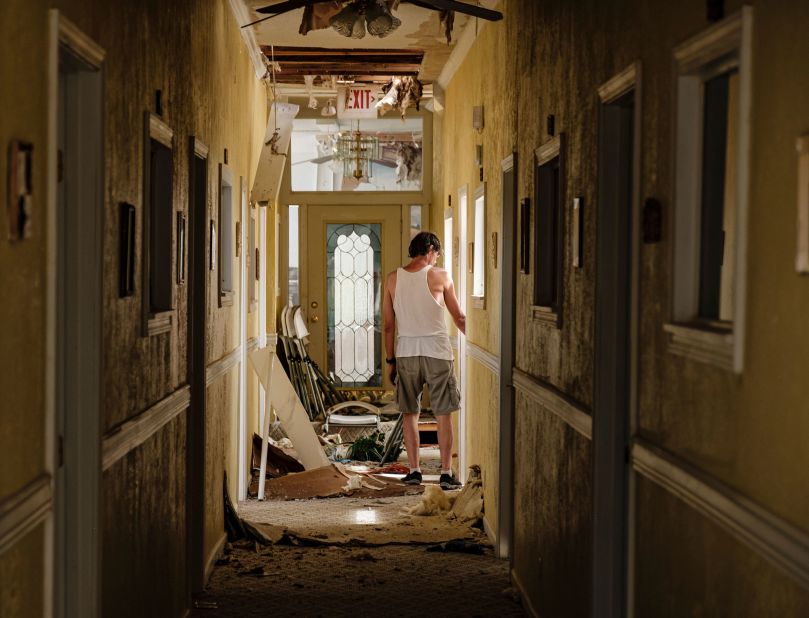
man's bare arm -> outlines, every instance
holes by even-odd
[[[454,284],[451,278],[447,274],[447,282],[444,291],[444,298],[445,304],[458,329],[465,334],[465,315],[461,309],[455,291]]]
[[[395,314],[393,306],[393,297],[395,281],[395,271],[388,274],[385,284],[385,289],[383,297],[383,323],[385,350],[387,355],[386,358],[391,358],[395,357]],[[395,374],[395,365],[393,365],[393,369],[390,376],[392,381]]]

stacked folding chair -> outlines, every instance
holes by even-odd
[[[379,408],[369,403],[358,401],[349,401],[335,386],[332,380],[325,376],[318,366],[308,355],[306,340],[309,334],[300,306],[285,306],[281,313],[281,332],[280,340],[286,358],[290,379],[311,421],[322,417],[325,422],[324,428],[326,432],[337,432],[345,435],[346,441],[380,430]],[[364,414],[347,414],[350,409],[361,409]]]

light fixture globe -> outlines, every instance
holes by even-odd
[[[350,38],[361,38],[365,35],[364,18],[364,6],[362,2],[354,2],[347,5],[340,11],[329,19],[329,23],[334,30],[343,36]]]
[[[336,115],[337,111],[335,107],[332,99],[329,99],[326,104],[321,110],[321,115],[324,117],[332,117]]]
[[[388,35],[401,25],[401,21],[393,16],[385,3],[381,0],[373,0],[367,5],[366,12],[367,27],[369,34],[382,38]]]

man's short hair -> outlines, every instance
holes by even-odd
[[[425,231],[420,232],[411,240],[408,251],[408,255],[412,258],[425,255],[432,249],[437,252],[441,252],[441,244],[439,239],[435,234]]]

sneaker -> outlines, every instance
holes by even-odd
[[[401,480],[404,484],[413,485],[422,485],[422,473],[418,471],[411,471],[405,476]]]
[[[441,474],[439,482],[441,488],[445,490],[449,490],[458,489],[462,486],[461,482],[455,478],[453,474]]]

